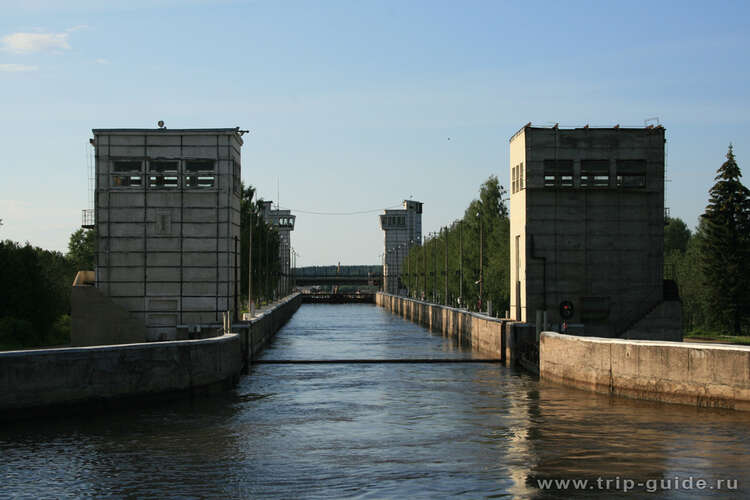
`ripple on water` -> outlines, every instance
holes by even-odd
[[[750,465],[750,434],[746,414],[619,399],[563,388],[499,365],[476,364],[374,365],[257,365],[231,394],[104,414],[7,424],[0,428],[0,496],[41,497],[114,497],[343,498],[542,497],[546,498],[601,497],[601,491],[542,492],[536,488],[539,478],[630,478],[637,481],[688,476],[707,479],[738,479],[743,492],[733,492],[735,497],[747,496]],[[270,359],[475,357],[449,340],[370,305],[305,306],[293,317],[263,354]],[[662,491],[660,496],[721,495],[715,491]],[[627,499],[645,495],[644,490],[628,493]]]

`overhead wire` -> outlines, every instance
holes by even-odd
[[[328,212],[305,210],[286,207],[281,208],[285,210],[289,210],[294,213],[313,215],[332,216],[338,216],[361,215],[374,213],[379,212],[385,209],[391,209],[400,207],[402,203],[398,203],[387,207],[368,210],[364,210],[347,212]]]

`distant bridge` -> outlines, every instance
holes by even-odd
[[[302,293],[302,303],[331,303],[335,304],[350,303],[375,303],[375,293]]]
[[[301,276],[295,275],[294,279],[296,286],[325,286],[346,285],[363,286],[367,285],[376,286],[380,286],[382,279],[382,274],[372,274],[368,275],[303,275]]]
[[[304,287],[315,286],[374,286],[379,287],[382,282],[382,266],[311,266],[309,267],[295,268],[292,272],[296,286]]]

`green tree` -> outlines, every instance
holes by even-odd
[[[504,201],[506,192],[495,176],[491,176],[480,188],[480,196],[469,204],[462,218],[429,237],[425,237],[424,245],[412,247],[402,264],[402,270],[409,270],[404,282],[411,296],[458,306],[458,298],[461,297],[461,305],[476,309],[479,297],[480,263],[480,243],[482,247],[484,301],[491,300],[494,311],[501,312],[507,309],[509,304],[509,228],[508,211]],[[446,277],[448,282],[448,297],[445,293]]]
[[[64,343],[68,341],[56,331],[59,319],[70,312],[70,291],[73,278],[73,272],[68,260],[60,253],[47,251],[29,244],[22,246],[11,241],[0,242],[0,283],[4,283],[0,290],[0,345],[7,347],[28,347]]]
[[[743,323],[747,320],[750,306],[750,190],[741,183],[741,170],[736,162],[731,144],[730,144],[726,160],[718,170],[715,185],[709,190],[710,196],[709,203],[702,217],[704,231],[701,240],[701,261],[707,295],[707,306],[717,313],[718,326],[730,331],[736,335],[741,335]]]
[[[92,229],[85,229],[81,228],[70,235],[68,246],[68,252],[66,256],[76,270],[93,270],[95,265],[96,232]]]
[[[685,253],[691,233],[684,221],[679,218],[675,218],[667,217],[665,221],[666,224],[664,230],[664,254],[667,255],[676,250]]]
[[[240,212],[241,224],[240,247],[240,292],[243,297],[243,302],[246,303],[248,294],[249,248],[250,234],[252,229],[252,279],[253,299],[271,299],[278,283],[280,270],[279,249],[279,236],[277,230],[262,219],[261,215],[263,204],[263,199],[254,200],[255,188],[251,186],[246,187],[243,182],[241,186],[241,203]]]

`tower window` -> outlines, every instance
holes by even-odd
[[[609,160],[581,160],[581,187],[609,187]]]
[[[573,187],[573,160],[563,159],[564,160],[557,159],[559,160],[544,160],[544,187]]]
[[[646,160],[617,160],[617,188],[644,188],[646,185]]]

